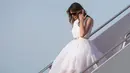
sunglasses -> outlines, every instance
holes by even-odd
[[[77,12],[74,12],[70,13],[71,15],[75,15],[74,16],[79,14],[83,12],[81,10]]]

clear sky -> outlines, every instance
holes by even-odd
[[[37,73],[55,58],[63,47],[71,40],[72,40],[71,27],[70,23],[68,22],[68,18],[66,12],[67,8],[69,7],[71,3],[75,2],[75,1],[80,3],[85,9],[90,16],[93,17],[94,21],[94,26],[93,30],[97,29],[100,26],[120,11],[128,5],[130,4],[130,0],[0,0],[0,73]]]

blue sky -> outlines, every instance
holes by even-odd
[[[130,0],[52,0],[4,0],[0,0],[0,51],[0,59],[1,57],[0,64],[0,73],[35,73],[39,72],[42,68],[55,58],[63,47],[72,39],[71,28],[71,26],[69,22],[68,23],[68,18],[66,12],[67,8],[69,7],[71,3],[75,2],[75,1],[80,3],[85,9],[90,16],[93,17],[94,21],[94,26],[93,30],[95,30],[104,23],[124,8],[128,5],[130,4]]]

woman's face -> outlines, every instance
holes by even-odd
[[[79,13],[81,13],[81,10],[74,12],[70,10],[70,13],[71,15],[75,20],[79,18],[78,17]]]
[[[78,19],[77,12],[74,12],[70,10],[70,13],[71,15],[75,20]]]

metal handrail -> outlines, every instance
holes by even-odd
[[[129,38],[130,38],[130,36],[129,36],[125,38],[120,42],[118,43],[113,47],[106,52],[103,56],[93,63],[82,72],[81,73],[85,72],[86,71],[94,65],[96,64],[101,60],[106,57],[107,54],[108,56],[109,52],[110,52],[117,48],[119,46],[123,43]],[[130,31],[129,30],[129,32],[130,32]]]
[[[53,62],[52,62],[43,69],[38,73],[43,73],[45,71],[51,66]]]
[[[90,37],[93,35],[105,26],[117,17],[129,8],[130,8],[130,5],[127,6],[127,7],[122,10],[117,14],[105,23],[97,29],[91,34],[90,33]],[[53,61],[51,63],[47,65],[44,69],[43,69],[38,73],[42,73],[46,70],[52,65]],[[98,62],[95,62],[91,65],[95,65],[93,64]],[[88,66],[87,70],[89,68]]]
[[[129,8],[130,8],[130,5],[129,5],[126,7],[113,17],[101,26],[90,35],[90,37],[93,35],[105,26],[117,17]]]

